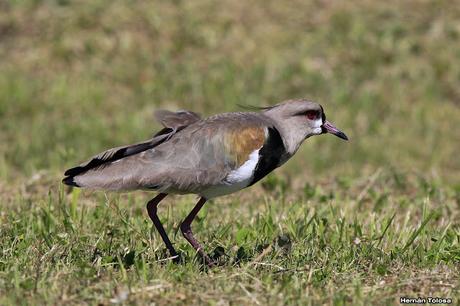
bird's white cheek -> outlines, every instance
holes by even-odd
[[[319,119],[315,120],[313,127],[316,128],[321,128],[322,124],[323,124],[322,119]]]
[[[314,134],[318,135],[322,133],[322,128],[320,127],[318,127],[314,129]]]
[[[319,120],[315,120],[312,127],[312,134],[314,135],[318,135],[322,133],[322,127],[321,127],[323,123],[322,120],[323,119],[317,119]]]

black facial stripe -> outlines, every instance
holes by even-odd
[[[322,123],[324,124],[326,120],[326,115],[325,115],[323,107],[320,105],[321,109],[322,117]]]
[[[276,168],[278,167],[282,157],[286,152],[283,141],[279,132],[276,128],[272,127],[268,129],[269,134],[264,144],[259,152],[259,159],[254,172],[253,178],[249,186],[254,184]]]
[[[294,116],[305,116],[307,112],[305,111],[301,111],[303,112],[295,113]]]

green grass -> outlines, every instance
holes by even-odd
[[[26,0],[0,3],[0,304],[107,304],[125,298],[125,303],[168,305],[172,303],[245,304],[379,304],[399,303],[398,296],[444,296],[459,301],[460,223],[460,138],[460,90],[460,8],[452,1],[394,1],[318,2],[236,1],[221,3],[210,1],[50,1]],[[192,227],[210,254],[225,253],[219,259],[221,266],[210,271],[203,268],[177,228],[196,200],[191,196],[168,198],[159,212],[177,248],[184,252],[185,264],[178,266],[163,260],[168,256],[145,211],[145,202],[154,195],[142,193],[122,194],[84,193],[64,188],[60,183],[63,170],[107,148],[146,139],[159,128],[152,115],[154,108],[189,109],[206,114],[238,110],[237,104],[268,105],[300,96],[322,103],[329,119],[352,139],[347,144],[327,135],[310,139],[287,165],[252,189],[208,203]]]
[[[112,300],[126,298],[128,303],[141,303],[150,300],[160,304],[183,303],[292,304],[343,303],[360,304],[397,302],[400,296],[441,296],[459,299],[460,228],[453,213],[459,215],[459,192],[399,174],[381,172],[374,180],[356,180],[348,186],[338,183],[306,188],[294,196],[290,189],[254,188],[260,192],[257,201],[243,194],[207,204],[193,225],[194,230],[207,249],[222,265],[212,270],[204,269],[193,250],[182,237],[179,230],[179,222],[192,207],[193,197],[177,197],[167,200],[159,213],[175,245],[182,253],[185,263],[177,265],[166,259],[168,255],[159,235],[154,230],[144,208],[147,196],[83,194],[76,190],[51,189],[50,195],[39,200],[18,198],[2,217],[0,274],[5,295],[1,299],[2,304],[31,303],[108,303]]]

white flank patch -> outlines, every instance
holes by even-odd
[[[227,176],[226,181],[230,184],[244,182],[248,181],[247,182],[247,184],[249,184],[252,178],[254,170],[258,162],[259,156],[259,149],[254,151],[249,155],[249,160],[248,160],[242,165],[237,169],[233,171]]]
[[[237,169],[230,172],[224,180],[223,184],[211,187],[201,192],[201,195],[208,199],[232,193],[241,190],[249,185],[253,177],[254,171],[258,162],[259,156],[259,148],[250,154],[248,160]]]

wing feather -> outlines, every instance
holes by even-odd
[[[170,139],[175,134],[189,125],[201,120],[201,117],[196,113],[189,111],[182,111],[174,112],[163,110],[155,111],[155,117],[164,127],[163,129],[156,133],[152,139],[135,144],[113,148],[105,151],[93,157],[88,161],[78,166],[69,169],[63,174],[66,176],[63,180],[64,183],[69,185],[78,186],[74,179],[76,176],[81,175],[90,170],[95,171],[101,170],[113,163],[129,156],[135,155],[155,147]]]

